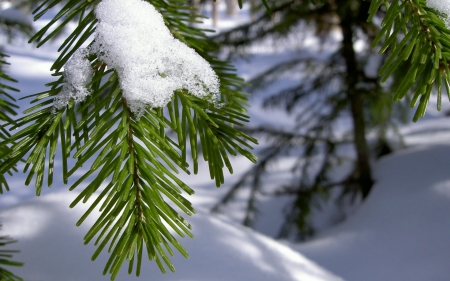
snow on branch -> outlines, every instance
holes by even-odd
[[[169,30],[165,25],[162,15],[149,3],[141,0],[104,0],[98,4],[95,12],[98,22],[93,42],[87,51],[83,50],[74,54],[72,58],[65,65],[64,81],[66,84],[55,99],[54,108],[60,109],[67,105],[71,98],[77,101],[83,101],[89,92],[87,89],[83,90],[92,78],[92,71],[87,70],[85,66],[90,63],[87,58],[88,53],[97,55],[98,59],[117,72],[121,89],[131,110],[138,117],[144,113],[145,107],[157,108],[165,106],[171,99],[175,90],[180,89],[185,89],[194,96],[201,97],[212,95],[217,97],[219,93],[219,79],[209,64],[191,48],[173,37]]]
[[[60,93],[55,97],[54,102],[54,107],[57,109],[61,109],[69,103],[70,99],[74,99],[76,101],[83,101],[91,92],[85,87],[92,79],[93,75],[93,71],[89,61],[86,57],[88,54],[88,50],[84,48],[79,48],[67,62],[65,65],[65,71],[63,79],[64,84],[62,89]]]
[[[442,18],[446,24],[446,26],[450,28],[450,1],[448,0],[427,0],[426,3],[427,6],[440,12],[445,15],[445,19],[444,17]]]

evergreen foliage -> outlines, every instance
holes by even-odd
[[[8,75],[4,71],[4,65],[8,65],[5,59],[7,56],[6,54],[0,53],[0,80],[0,100],[0,119],[1,123],[0,132],[0,141],[6,141],[10,136],[9,132],[3,127],[4,124],[13,123],[12,115],[13,116],[17,114],[15,110],[19,107],[13,102],[17,101],[7,92],[10,91],[18,92],[19,90],[4,83],[2,80],[5,80],[11,82],[16,82],[18,81]],[[3,194],[4,190],[9,191],[9,187],[3,172],[0,176],[0,194]],[[9,152],[9,148],[5,147],[0,147],[0,153],[1,159]]]
[[[416,121],[425,115],[427,105],[431,97],[433,89],[437,89],[437,109],[441,109],[443,87],[445,87],[450,99],[450,87],[449,83],[450,73],[448,60],[450,52],[450,32],[443,19],[449,16],[428,7],[425,0],[412,0],[394,1],[390,4],[385,1],[371,1],[369,21],[373,19],[379,10],[385,11],[380,31],[371,46],[377,46],[383,40],[380,52],[384,52],[389,48],[391,52],[389,57],[380,70],[380,75],[383,82],[387,80],[393,72],[400,68],[405,74],[402,82],[395,93],[394,100],[397,101],[403,98],[413,89],[413,93],[410,104],[411,107],[418,106],[413,120]]]
[[[14,104],[15,100],[7,91],[13,91],[18,92],[18,89],[5,84],[0,80],[0,120],[1,124],[0,129],[0,141],[4,141],[10,137],[9,132],[3,128],[4,124],[13,122],[12,116],[17,115],[15,110],[18,106]],[[13,253],[17,253],[19,251],[11,250],[4,250],[3,247],[12,243],[15,243],[16,241],[7,236],[0,236],[0,266],[0,280],[11,281],[21,281],[22,279],[3,267],[4,266],[22,266],[24,263],[16,262],[11,260]],[[18,81],[6,74],[3,70],[5,64],[9,64],[4,60],[8,56],[0,52],[0,79],[11,82],[16,82]],[[3,194],[4,190],[9,191],[10,189],[5,177],[4,172],[0,176],[0,194]],[[7,154],[10,150],[6,147],[0,147],[0,156],[2,160],[3,155]]]
[[[60,147],[63,169],[63,179],[66,184],[82,166],[90,165],[89,169],[71,185],[70,190],[85,185],[71,207],[81,202],[90,204],[88,211],[77,221],[79,226],[94,210],[99,209],[101,214],[85,237],[85,243],[94,242],[98,247],[93,256],[93,260],[105,249],[111,254],[103,272],[111,274],[111,279],[115,279],[124,261],[129,261],[129,274],[135,269],[137,277],[140,272],[143,254],[156,262],[162,272],[175,270],[169,258],[175,249],[187,258],[188,254],[170,231],[175,231],[180,237],[191,236],[190,225],[174,206],[189,216],[196,212],[182,193],[193,194],[193,190],[176,177],[179,172],[197,173],[199,157],[208,162],[211,177],[218,188],[224,181],[223,168],[233,172],[228,156],[240,154],[255,162],[255,156],[249,152],[256,140],[235,128],[249,122],[245,110],[246,95],[241,90],[245,82],[235,75],[233,67],[210,54],[219,46],[208,40],[203,31],[190,25],[194,21],[190,8],[178,0],[164,1],[149,1],[163,16],[166,25],[175,37],[189,46],[208,61],[220,79],[220,101],[215,103],[190,95],[185,89],[177,90],[166,108],[147,108],[139,119],[131,112],[127,101],[122,95],[117,73],[98,58],[96,54],[90,54],[88,58],[94,71],[92,81],[88,84],[91,94],[81,104],[71,100],[67,106],[56,110],[53,105],[54,97],[62,90],[64,74],[63,67],[70,57],[84,44],[95,31],[98,22],[93,11],[100,1],[78,1],[46,0],[34,12],[36,21],[57,4],[63,6],[51,21],[29,40],[40,47],[54,37],[71,21],[77,20],[78,25],[59,48],[60,55],[51,67],[55,81],[48,84],[49,90],[24,97],[32,98],[30,108],[24,111],[25,115],[9,124],[9,130],[19,130],[0,145],[5,151],[0,169],[2,174],[9,172],[23,159],[25,163],[24,172],[28,174],[25,182],[26,186],[33,182],[38,196],[44,185],[53,185],[55,158]],[[88,201],[95,191],[101,192],[94,202]],[[77,159],[71,168],[69,156]]]
[[[220,79],[220,106],[189,94],[186,90],[177,90],[165,108],[147,108],[142,117],[136,118],[122,92],[117,73],[94,54],[87,56],[94,71],[93,80],[88,85],[91,95],[81,104],[71,100],[66,107],[56,110],[52,102],[64,86],[64,65],[81,46],[89,41],[98,23],[93,11],[100,1],[44,0],[34,12],[36,21],[54,7],[62,6],[54,18],[30,39],[39,47],[60,34],[69,22],[76,21],[78,25],[59,48],[60,54],[51,67],[55,80],[47,85],[49,90],[27,96],[32,99],[23,117],[14,120],[9,116],[15,114],[13,99],[5,90],[16,90],[5,84],[1,84],[0,117],[3,123],[0,133],[0,192],[9,189],[4,177],[5,173],[13,173],[18,162],[25,161],[26,184],[35,183],[37,196],[45,185],[53,185],[55,158],[59,149],[63,167],[63,180],[67,185],[83,165],[89,169],[70,186],[70,190],[84,186],[71,208],[81,202],[90,204],[88,211],[78,220],[78,226],[95,210],[100,209],[101,215],[85,236],[85,243],[94,242],[97,246],[93,260],[107,247],[110,257],[104,269],[114,280],[125,260],[129,262],[129,274],[134,269],[139,276],[143,253],[157,263],[162,272],[175,269],[170,260],[174,248],[187,257],[187,252],[169,230],[175,231],[180,237],[192,236],[189,224],[175,207],[188,216],[196,212],[183,194],[194,194],[193,190],[177,178],[178,172],[197,173],[199,157],[208,162],[210,174],[217,187],[224,183],[224,167],[233,172],[228,155],[242,155],[256,163],[256,157],[248,151],[258,142],[246,133],[258,134],[269,139],[272,145],[264,149],[258,163],[247,172],[216,208],[230,201],[241,187],[250,181],[251,191],[245,223],[250,226],[257,210],[257,196],[263,189],[262,180],[269,164],[284,155],[296,153],[298,160],[292,169],[297,175],[290,184],[280,187],[273,195],[294,195],[294,202],[287,210],[286,221],[280,234],[288,235],[295,223],[303,235],[311,234],[308,220],[312,205],[319,198],[328,197],[332,189],[339,187],[342,195],[367,196],[373,183],[370,167],[371,146],[380,145],[386,149],[386,129],[403,117],[402,104],[391,105],[391,97],[398,101],[412,93],[411,106],[418,106],[414,120],[423,116],[432,92],[436,87],[439,110],[444,86],[450,95],[448,57],[450,37],[441,14],[427,7],[424,0],[375,0],[371,2],[354,0],[322,0],[312,1],[282,0],[261,2],[260,15],[254,22],[219,35],[214,40],[240,52],[243,48],[269,36],[283,38],[300,25],[314,29],[325,45],[337,26],[343,36],[340,48],[323,60],[309,54],[276,66],[254,79],[250,91],[272,84],[281,73],[306,70],[311,74],[299,84],[274,94],[265,101],[265,106],[281,106],[297,118],[295,130],[288,131],[265,127],[255,127],[244,130],[238,129],[249,121],[245,109],[247,95],[242,91],[245,85],[228,63],[217,59],[215,53],[220,46],[208,38],[202,30],[193,26],[199,17],[181,0],[148,0],[163,16],[165,23],[175,38],[189,46],[208,61]],[[355,147],[354,168],[345,178],[335,179],[330,174],[332,167],[347,160],[343,152],[348,146]],[[354,126],[348,135],[338,136],[333,128],[343,114],[349,116]],[[379,50],[380,77],[373,77],[364,70],[368,60]],[[356,53],[353,44],[356,38],[374,42],[372,47]],[[0,20],[2,30],[10,31],[10,23]],[[14,82],[0,67],[0,78]],[[376,137],[368,142],[367,131],[375,132]],[[93,203],[88,199],[96,192],[101,193]],[[4,259],[0,264],[19,265]],[[400,80],[397,75],[399,70],[404,71]],[[71,167],[70,156],[76,159]],[[8,132],[18,129],[12,136]]]
[[[8,270],[4,269],[3,266],[21,266],[24,264],[23,263],[10,260],[12,258],[12,254],[20,251],[12,250],[6,250],[0,249],[0,265],[3,267],[0,267],[0,280],[9,281],[20,281],[24,280],[19,277],[18,277]],[[16,242],[18,241],[14,240],[7,236],[0,236],[0,248],[1,248],[9,244],[11,244]],[[1,224],[0,227],[1,229]]]
[[[7,141],[11,136],[5,128],[5,125],[14,123],[13,117],[17,114],[16,109],[19,107],[15,104],[16,100],[9,92],[19,92],[18,89],[10,85],[12,83],[17,83],[18,81],[6,73],[5,68],[9,64],[6,60],[7,56],[4,52],[2,46],[0,46],[0,142]],[[22,279],[3,267],[4,266],[22,266],[23,263],[11,260],[13,254],[19,252],[15,250],[5,250],[2,248],[17,241],[7,236],[0,236],[0,280],[11,281],[21,281]],[[10,42],[16,37],[21,36],[29,36],[33,30],[31,23],[26,22],[19,19],[15,20],[7,17],[0,16],[0,36]],[[5,173],[1,173],[0,178],[0,194],[10,190],[10,188],[5,177]],[[0,149],[0,165],[2,165],[4,157],[10,152],[9,147],[1,146]],[[15,167],[11,167],[11,171],[16,171]]]
[[[234,198],[242,188],[250,188],[244,224],[251,226],[258,212],[258,198],[265,195],[274,196],[290,196],[293,202],[285,208],[285,220],[278,234],[283,237],[296,233],[302,239],[315,233],[311,222],[311,214],[314,208],[319,209],[324,201],[333,198],[338,205],[359,196],[363,199],[368,196],[374,181],[371,170],[371,160],[391,151],[387,138],[387,131],[395,131],[398,124],[407,120],[407,109],[404,102],[392,103],[403,98],[413,107],[419,102],[414,121],[423,116],[433,88],[437,88],[438,110],[441,106],[442,84],[448,85],[448,70],[447,55],[448,29],[436,12],[425,5],[425,1],[406,0],[392,1],[356,1],[352,0],[308,1],[279,0],[271,3],[270,13],[260,6],[260,16],[252,22],[216,36],[215,40],[225,46],[230,57],[247,55],[246,49],[268,38],[279,42],[296,33],[309,33],[320,41],[321,47],[332,46],[337,32],[341,37],[339,47],[329,53],[308,49],[299,42],[297,47],[300,51],[296,58],[278,64],[254,78],[247,90],[252,93],[276,83],[280,77],[300,73],[304,76],[294,85],[271,93],[263,99],[264,108],[280,108],[295,117],[295,126],[291,128],[275,128],[265,124],[244,129],[249,133],[267,139],[267,145],[259,154],[259,161],[232,186],[227,194],[212,210],[219,211]],[[298,157],[294,165],[290,166],[292,180],[269,192],[263,184],[268,174],[268,168],[287,155]],[[336,178],[332,171],[348,162],[353,168],[345,177]],[[339,134],[337,129],[342,121],[354,125],[346,134]],[[354,44],[358,40],[369,43],[357,51]],[[371,73],[379,71],[379,77]]]
[[[8,55],[4,54],[3,46],[0,46],[0,125],[1,123],[0,132],[0,142],[7,140],[10,136],[9,132],[6,130],[4,125],[13,123],[13,116],[17,115],[15,110],[19,107],[15,104],[16,100],[9,92],[19,92],[18,89],[10,85],[12,83],[17,83],[18,81],[6,73],[5,69],[9,64],[7,61]],[[17,37],[26,37],[31,35],[33,30],[31,23],[23,19],[27,17],[24,14],[17,10],[13,9],[8,9],[6,13],[12,11],[17,18],[13,20],[12,16],[6,16],[4,10],[0,16],[0,33],[1,39],[11,42]],[[6,181],[3,172],[0,176],[0,194],[2,194],[4,189],[9,192],[9,187]],[[0,149],[0,163],[8,152],[8,148],[2,146]]]

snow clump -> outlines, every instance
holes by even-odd
[[[450,1],[448,0],[427,0],[426,3],[427,6],[438,11],[442,13],[447,17],[443,18],[442,18],[446,24],[447,27],[450,28]]]
[[[89,52],[85,48],[81,48],[74,52],[74,53],[70,59],[66,62],[65,66],[65,70],[63,80],[64,84],[62,89],[60,93],[55,97],[54,102],[54,107],[59,110],[65,106],[69,103],[70,99],[74,99],[76,101],[83,101],[90,93],[86,86],[92,79],[93,75],[93,71],[90,64],[89,60],[85,59]]]
[[[191,94],[198,97],[205,97],[209,95],[218,96],[219,92],[219,79],[209,64],[191,48],[173,37],[169,30],[165,25],[162,15],[149,3],[141,0],[103,0],[96,8],[95,13],[98,20],[93,42],[89,48],[89,53],[96,54],[99,60],[107,64],[108,68],[113,68],[118,73],[120,88],[132,112],[139,117],[144,113],[146,107],[156,108],[165,106],[171,99],[175,90],[185,89]],[[78,91],[80,83],[86,85],[80,76],[80,80],[66,80],[68,84],[77,83],[63,89],[59,95],[64,97],[57,97],[54,104],[56,108],[61,108],[68,104],[69,97],[79,101],[86,97],[85,92]],[[81,73],[81,70],[71,69],[89,63],[86,57],[82,58],[74,56],[73,60],[78,63],[66,63],[65,68],[65,73]]]

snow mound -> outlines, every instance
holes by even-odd
[[[341,224],[316,238],[297,247],[299,251],[349,281],[406,280],[410,281],[437,280],[449,280],[450,240],[450,176],[449,172],[450,146],[446,145],[416,147],[384,158],[376,166],[376,183],[371,194],[356,213]]]
[[[109,68],[115,69],[118,74],[120,86],[130,108],[138,117],[142,115],[146,106],[157,108],[165,106],[171,99],[175,90],[184,89],[194,96],[201,97],[211,96],[216,98],[219,93],[219,79],[208,63],[191,48],[174,38],[164,23],[163,17],[150,3],[139,0],[102,0],[94,11],[99,22],[95,32],[93,44],[89,48],[89,53],[97,54],[98,59],[107,64]],[[71,97],[82,101],[85,97],[85,91],[75,91],[69,86],[59,94],[64,97],[55,99],[54,107],[58,109],[65,107]],[[76,65],[90,63],[85,56],[74,58],[75,63],[65,65],[65,72],[72,73],[80,73]]]
[[[269,281],[344,281],[333,275],[286,246],[244,227],[200,211],[200,213],[188,219],[193,225],[194,239],[187,238],[180,241],[188,250],[190,258],[186,260],[178,254],[172,260],[178,272],[162,275],[153,262],[144,261],[141,275],[138,279],[133,275],[128,275],[126,265],[122,269],[116,280],[151,280],[166,281],[170,280],[185,281],[245,281],[250,280]],[[86,206],[78,206],[70,210],[68,206],[77,193],[64,191],[52,193],[41,198],[37,198],[0,212],[3,228],[0,235],[11,235],[20,242],[8,246],[12,249],[21,249],[20,253],[14,255],[14,260],[25,262],[23,268],[11,268],[14,272],[26,280],[66,281],[95,280],[109,280],[109,276],[101,275],[108,256],[104,252],[94,263],[90,259],[94,249],[94,245],[83,246],[83,237],[95,218],[90,218],[80,227],[75,227],[75,223],[85,210]]]

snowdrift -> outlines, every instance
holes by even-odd
[[[126,263],[116,280],[156,280],[161,281],[172,280],[183,281],[246,281],[250,280],[265,281],[341,281],[344,280],[328,272],[286,246],[244,227],[233,223],[223,218],[217,218],[201,210],[188,220],[193,224],[194,239],[179,239],[191,255],[188,261],[179,255],[172,258],[177,272],[163,275],[153,262],[143,261],[143,267],[140,278],[127,274]],[[68,206],[77,194],[73,192],[55,192],[40,198],[36,198],[5,210],[0,211],[0,217],[3,224],[1,235],[10,235],[19,240],[16,244],[9,245],[11,249],[20,249],[20,253],[15,255],[14,260],[26,263],[22,268],[12,268],[13,272],[27,280],[40,281],[86,281],[109,280],[109,276],[103,276],[102,272],[108,256],[103,253],[94,263],[90,259],[94,249],[94,245],[83,246],[83,237],[95,218],[90,218],[78,228],[74,225],[86,208],[82,205],[70,210]]]
[[[376,166],[375,172],[377,180],[369,197],[353,215],[340,225],[329,230],[313,240],[295,247],[306,256],[316,261],[323,266],[350,281],[362,281],[399,280],[418,281],[429,280],[440,281],[449,280],[450,250],[450,226],[449,222],[450,212],[450,145],[437,145],[435,146],[422,146],[403,151],[382,159]]]

